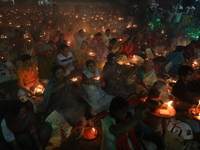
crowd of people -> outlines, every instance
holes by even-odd
[[[200,57],[200,40],[193,37],[186,31],[192,26],[198,28],[198,18],[194,16],[195,9],[193,5],[183,8],[180,4],[174,5],[169,9],[132,7],[129,11],[105,7],[85,6],[88,8],[82,8],[78,5],[74,6],[60,7],[55,3],[51,7],[31,7],[23,8],[18,6],[0,7],[0,95],[2,100],[13,99],[11,106],[1,123],[2,140],[0,144],[7,149],[45,149],[51,136],[52,128],[48,123],[37,121],[33,112],[32,104],[27,101],[23,102],[19,101],[20,97],[38,97],[37,86],[42,87],[44,100],[42,117],[46,118],[55,110],[63,116],[71,126],[76,127],[83,121],[82,117],[89,119],[93,116],[105,112],[110,112],[107,116],[101,120],[103,129],[102,150],[160,149],[177,149],[173,141],[176,133],[180,149],[199,149],[200,127],[200,121],[194,119],[187,113],[189,108],[200,103],[200,82],[199,77]],[[148,113],[152,107],[158,107],[170,100],[174,101],[173,105],[176,110],[176,117],[166,118],[153,116]],[[180,128],[173,131],[174,127]]]

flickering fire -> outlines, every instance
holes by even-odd
[[[82,135],[85,139],[90,140],[91,140],[95,139],[98,135],[98,130],[94,127],[85,127],[83,132]]]
[[[91,133],[95,133],[95,128],[93,127],[92,126]]]
[[[78,81],[78,78],[73,78],[70,80],[74,82]]]
[[[99,78],[101,77],[95,77],[92,79],[97,80],[101,79]]]
[[[168,102],[167,103],[168,107],[173,107],[170,105],[174,102],[172,101],[170,101]]]
[[[134,24],[133,27],[137,27],[137,24]]]
[[[97,55],[93,52],[89,52],[88,55],[90,56],[94,56]]]

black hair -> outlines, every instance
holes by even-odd
[[[10,106],[9,113],[10,114],[16,116],[18,113],[19,115],[19,113],[22,107],[23,109],[25,107],[26,108],[25,104],[22,102],[18,100],[14,100],[11,104]]]
[[[114,98],[113,98],[110,104],[110,106],[109,111],[112,117],[115,117],[114,113],[124,108],[129,106],[128,102],[123,98],[121,97],[116,97]]]
[[[107,56],[107,62],[113,61],[112,60],[112,58],[117,56],[115,55],[117,54],[111,53],[110,52]]]
[[[153,62],[166,62],[166,58],[163,56],[159,56],[155,58],[154,57]]]
[[[176,46],[176,47],[175,51],[180,52],[187,50],[186,49],[186,47],[184,46]]]
[[[60,69],[62,69],[65,73],[65,68],[63,66],[59,65],[55,65],[51,70],[53,75],[53,77],[55,77],[56,71]]]
[[[102,33],[99,32],[95,34],[95,37],[102,36]]]
[[[51,40],[47,43],[49,44],[53,44],[55,43]]]
[[[196,44],[197,43],[196,40],[193,40],[189,43],[192,44]]]
[[[84,32],[84,31],[85,30],[81,29],[77,32],[79,33]]]
[[[70,47],[66,44],[62,44],[60,47],[61,52],[62,51],[66,48],[68,48]]]
[[[24,62],[28,60],[31,60],[31,56],[27,54],[25,54],[21,56],[21,61]]]
[[[191,66],[181,65],[178,70],[179,77],[181,78],[181,76],[185,76],[184,77],[189,73],[189,71],[193,73],[194,73],[194,70]]]
[[[105,32],[109,32],[110,30],[111,29],[106,29]]]
[[[88,67],[88,65],[92,63],[96,64],[95,63],[93,60],[90,59],[85,62],[87,69]]]
[[[116,44],[114,43],[118,41],[117,38],[113,38],[110,40],[110,44],[113,44],[111,45]]]

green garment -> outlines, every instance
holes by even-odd
[[[58,63],[56,55],[52,55],[51,58],[47,58],[43,56],[44,57],[39,58],[38,62],[39,76],[40,79],[51,79],[53,75],[51,69],[56,65],[58,65]]]

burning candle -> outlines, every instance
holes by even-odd
[[[120,41],[122,41],[122,39],[117,40]]]
[[[170,105],[174,102],[173,101],[169,101],[168,103],[167,101],[167,106],[169,107],[173,107]]]
[[[93,56],[93,57],[97,55],[93,52],[89,52],[88,54],[89,56]]]
[[[121,61],[119,61],[118,64],[122,65],[125,64]]]
[[[137,27],[137,24],[134,24],[133,27]]]
[[[162,30],[161,33],[164,34],[164,30]]]
[[[129,66],[130,64],[131,63],[126,63],[124,64]]]
[[[92,79],[98,81],[100,78],[101,77],[95,77]]]
[[[95,133],[95,128],[93,127],[92,126],[91,133]]]
[[[78,81],[78,78],[72,78],[71,81],[76,82]]]

